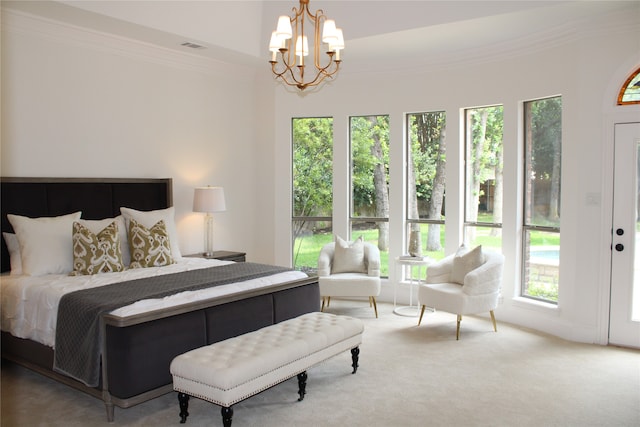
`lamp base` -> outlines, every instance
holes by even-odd
[[[213,255],[213,216],[209,213],[207,213],[204,218],[204,225],[205,229],[204,240],[204,250],[203,255],[206,257]]]

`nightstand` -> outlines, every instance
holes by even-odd
[[[227,261],[242,262],[246,261],[246,252],[224,251],[214,251],[211,256],[206,256],[202,253],[186,255],[184,256],[189,257],[197,257],[201,258],[222,260]]]

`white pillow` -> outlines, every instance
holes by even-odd
[[[470,272],[481,266],[485,260],[482,251],[482,246],[480,245],[470,251],[461,249],[462,247],[457,251],[454,257],[450,281],[463,285],[465,276]]]
[[[20,246],[20,252],[22,263],[22,270],[23,274],[35,276],[50,274],[65,274],[73,271],[73,262],[72,239],[73,222],[79,220],[82,212],[55,217],[31,218],[10,214],[7,217],[13,228]]]
[[[355,273],[367,273],[364,261],[364,244],[362,236],[352,242],[346,241],[340,237],[336,236],[334,256],[331,270],[332,274],[341,273],[346,273],[350,272]]]
[[[19,244],[16,234],[12,233],[2,232],[9,252],[10,258],[10,266],[11,268],[10,275],[22,275],[22,263],[20,253],[20,248]]]
[[[113,222],[117,221],[118,231],[123,265],[127,267],[130,263],[130,253],[127,235],[127,229],[123,215],[120,215],[114,218],[109,218],[98,220],[90,220],[80,219],[78,222],[94,234],[98,234]]]
[[[182,257],[180,252],[177,231],[175,224],[175,211],[173,206],[165,209],[149,211],[140,211],[125,207],[121,207],[120,210],[124,216],[126,223],[126,229],[129,230],[129,220],[134,219],[146,228],[151,228],[161,220],[164,221],[169,237],[169,241],[171,248],[171,254],[175,262],[183,258]]]

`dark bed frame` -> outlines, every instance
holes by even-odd
[[[106,407],[108,421],[114,421],[114,406],[127,408],[173,391],[169,365],[174,357],[189,350],[239,335],[309,312],[318,311],[320,299],[317,278],[311,277],[246,292],[242,294],[219,297],[123,318],[106,314],[100,319],[103,330],[101,382],[99,387],[93,388],[53,371],[53,350],[47,346],[2,332],[2,357],[48,376],[103,400]],[[13,231],[7,219],[8,213],[32,217],[57,216],[81,210],[84,219],[99,219],[118,216],[120,206],[143,210],[161,209],[172,205],[172,179],[17,178],[3,177],[0,181],[1,224],[3,233]],[[2,273],[10,270],[9,254],[5,242],[1,238],[1,261]]]

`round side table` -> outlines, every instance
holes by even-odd
[[[400,279],[396,280],[394,284],[394,314],[403,316],[414,317],[418,316],[420,309],[419,303],[417,300],[415,307],[413,304],[413,299],[414,287],[417,289],[421,282],[422,270],[427,268],[434,260],[428,257],[396,257],[395,262],[405,274],[405,277],[409,277],[409,306],[396,306],[397,294],[397,290],[399,285]],[[417,281],[414,277],[414,269],[417,269]]]

